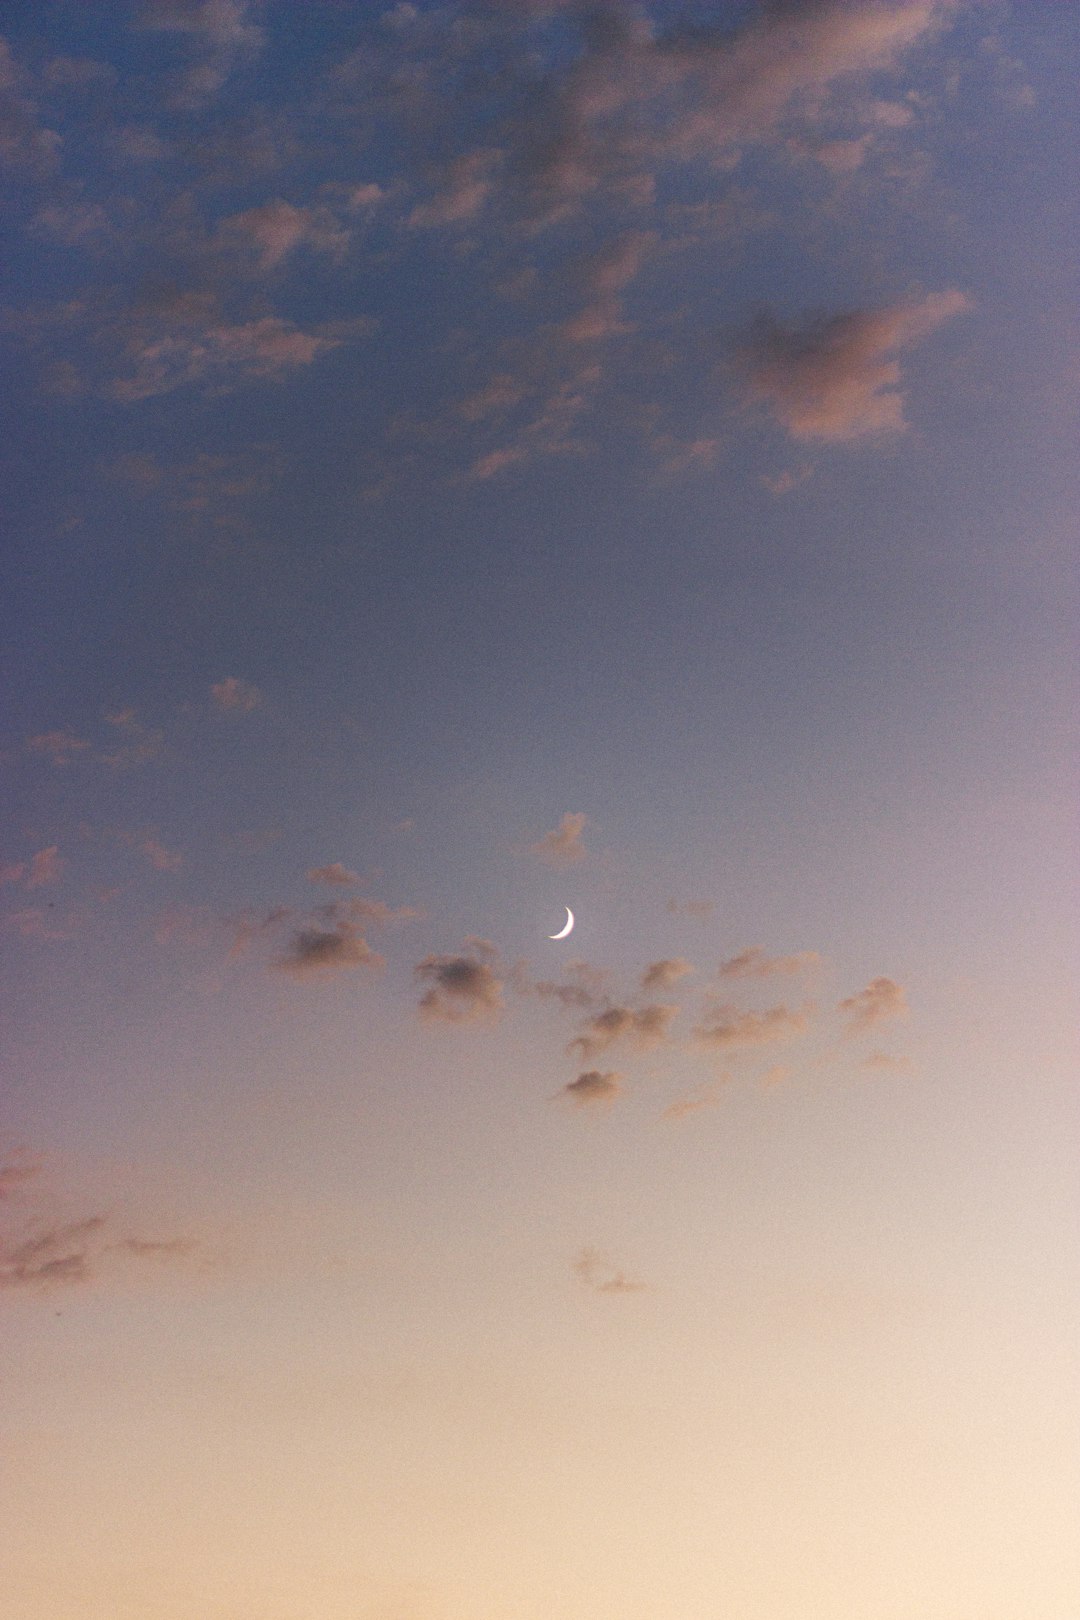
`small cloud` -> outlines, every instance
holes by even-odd
[[[0,885],[17,883],[21,881],[26,870],[24,862],[0,864]]]
[[[306,877],[314,884],[342,887],[360,883],[360,875],[345,866],[339,861],[324,866],[308,869]]]
[[[861,1059],[860,1067],[874,1071],[901,1072],[910,1072],[912,1068],[911,1060],[907,1057],[890,1055],[882,1051],[876,1051]]]
[[[573,1272],[584,1285],[595,1292],[605,1294],[624,1294],[644,1291],[645,1284],[628,1276],[626,1272],[602,1253],[590,1247],[582,1249],[571,1265]]]
[[[530,851],[548,864],[557,867],[576,864],[585,858],[586,852],[582,840],[588,817],[583,813],[566,813],[562,817],[558,827],[548,832],[536,843],[530,846]]]
[[[40,1157],[32,1157],[22,1154],[18,1154],[4,1163],[0,1163],[0,1202],[8,1201],[11,1195],[29,1181],[33,1181],[42,1173],[43,1161]]]
[[[761,475],[760,483],[775,496],[784,496],[813,475],[814,467],[812,463],[807,462],[794,469],[784,469],[774,476]]]
[[[608,1007],[587,1021],[583,1033],[571,1041],[567,1049],[571,1054],[578,1052],[587,1061],[616,1042],[625,1041],[632,1046],[645,1050],[653,1049],[667,1038],[670,1025],[681,1009],[675,1004],[653,1004],[637,1010],[622,1006]]]
[[[262,694],[254,684],[230,675],[210,687],[211,696],[216,706],[223,711],[243,713],[251,712],[261,701]]]
[[[470,476],[481,481],[485,481],[495,476],[509,467],[526,459],[527,452],[519,447],[505,447],[496,449],[477,458],[471,467]]]
[[[898,354],[971,305],[965,294],[953,289],[875,310],[858,310],[808,321],[802,327],[786,324],[767,314],[759,317],[739,353],[746,372],[748,398],[765,404],[784,428],[797,440],[847,441],[868,435],[906,430]]]
[[[715,910],[715,903],[711,901],[693,899],[683,902],[670,899],[667,903],[667,911],[673,915],[680,915],[699,920],[704,920],[711,916]]]
[[[579,1075],[577,1079],[566,1084],[556,1095],[567,1098],[577,1106],[609,1105],[620,1092],[622,1076],[614,1071],[605,1072],[590,1070]]]
[[[731,1079],[731,1075],[725,1075],[718,1080],[690,1095],[676,1100],[663,1110],[662,1120],[677,1121],[691,1114],[718,1106],[720,1099],[719,1093],[722,1085]]]
[[[89,742],[77,736],[69,730],[58,729],[30,737],[25,746],[29,752],[48,756],[56,766],[65,766],[77,754],[87,751],[90,746]]]
[[[146,838],[137,846],[153,868],[159,871],[174,871],[179,869],[183,862],[182,854],[167,849],[155,839]]]
[[[122,740],[120,746],[99,756],[102,762],[114,767],[126,767],[147,762],[158,757],[164,747],[164,734],[160,729],[147,726],[138,720],[135,709],[128,708],[105,715],[107,723],[118,731]]]
[[[682,958],[668,958],[655,961],[647,966],[642,976],[641,986],[643,992],[667,990],[680,980],[696,971],[692,963]]]
[[[239,62],[257,52],[263,43],[263,30],[251,22],[249,0],[142,0],[136,15],[137,25],[145,29],[168,32],[187,38],[190,60],[185,71],[174,82],[173,102],[176,106],[189,111],[200,109],[219,93]]]
[[[502,1011],[502,981],[489,961],[479,954],[469,955],[430,955],[417,964],[415,971],[418,978],[431,984],[419,1002],[421,1016],[430,1021],[456,1023],[495,1020]]]
[[[96,1247],[94,1240],[106,1224],[104,1216],[96,1215],[75,1222],[49,1229],[18,1241],[0,1240],[0,1287],[56,1284],[74,1284],[86,1281],[90,1275]]]
[[[52,911],[37,907],[30,907],[6,915],[3,919],[5,925],[13,929],[23,938],[56,941],[70,940],[76,933],[80,921],[76,913],[70,913],[63,919],[57,918]]]
[[[876,977],[866,988],[838,1003],[839,1010],[848,1014],[847,1034],[852,1035],[862,1033],[896,1017],[904,1016],[909,1012],[904,988],[889,977]]]
[[[353,924],[341,922],[332,928],[324,929],[314,927],[302,928],[295,931],[285,954],[273,963],[275,969],[300,980],[333,974],[341,970],[358,967],[379,968],[385,965],[385,959],[373,950]]]
[[[714,1050],[724,1050],[772,1043],[791,1039],[805,1031],[816,1009],[809,1004],[798,1010],[777,1005],[762,1012],[741,1012],[729,1007],[715,1009],[707,1020],[697,1025],[692,1033],[698,1046]]]
[[[751,946],[724,962],[719,969],[719,976],[723,978],[743,978],[760,979],[778,975],[791,975],[816,967],[821,959],[816,951],[806,951],[785,956],[770,958],[761,946]]]
[[[26,889],[32,889],[53,884],[59,880],[67,862],[59,853],[58,846],[54,845],[41,850],[32,856],[29,875],[26,881]]]

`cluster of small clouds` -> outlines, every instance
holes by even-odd
[[[275,19],[250,0],[145,0],[135,10],[138,68],[58,56],[31,74],[0,41],[0,159],[50,181],[28,227],[61,247],[125,266],[125,274],[53,309],[9,312],[9,323],[48,356],[47,385],[60,394],[96,389],[131,405],[186,387],[218,392],[248,383],[279,383],[379,329],[367,310],[312,324],[304,301],[288,302],[309,274],[348,273],[376,221],[406,251],[419,240],[465,246],[478,266],[477,242],[499,243],[489,262],[493,293],[521,319],[475,361],[476,379],[441,411],[441,433],[467,432],[469,477],[484,483],[540,457],[582,453],[582,426],[611,378],[618,346],[670,328],[664,269],[689,241],[722,241],[760,216],[738,171],[744,158],[763,153],[796,177],[807,167],[842,180],[912,132],[920,100],[884,87],[912,51],[949,25],[952,0],[818,0],[804,6],[767,2],[731,24],[663,16],[660,7],[617,0],[494,5],[484,0],[398,6],[364,17],[354,47],[324,64],[323,89],[308,105],[266,104],[258,75]],[[969,304],[962,291],[946,289],[800,319],[764,311],[735,345],[742,391],[796,441],[837,442],[903,431],[906,421],[901,356]],[[188,172],[162,174],[166,203],[144,217],[124,188],[55,179],[79,130],[80,98],[105,87],[114,100],[148,73],[160,86],[163,132],[116,114],[112,162],[163,164],[177,150],[176,125],[204,133]],[[653,423],[647,430],[665,476],[713,465],[722,441],[704,423],[686,433]],[[353,131],[360,117],[386,172],[329,164],[321,178],[311,171],[313,119],[328,133]],[[245,109],[245,128],[216,166],[206,154],[228,140],[219,115],[227,104]],[[539,244],[556,226],[567,244],[553,269]],[[41,120],[51,96],[73,132],[69,140]],[[783,494],[805,475],[784,471],[769,486]],[[94,103],[95,129],[108,119]]]

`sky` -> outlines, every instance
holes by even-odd
[[[971,0],[7,0],[0,14],[2,657],[0,1240],[0,1586],[6,1620],[1070,1620],[1080,1612],[1080,1197],[1077,1186],[1076,456],[1077,6]]]

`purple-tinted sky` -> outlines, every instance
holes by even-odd
[[[4,1613],[17,1620],[1074,1620],[1079,1609],[1076,1126],[1076,101],[1080,8],[1047,0],[400,0],[8,1],[0,11],[0,121],[4,712],[0,916],[6,983],[0,1141],[0,1308],[12,1352],[0,1399]]]

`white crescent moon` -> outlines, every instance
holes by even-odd
[[[547,937],[552,940],[560,940],[568,936],[574,926],[574,916],[569,907],[566,907],[567,917],[565,925],[559,932]]]

